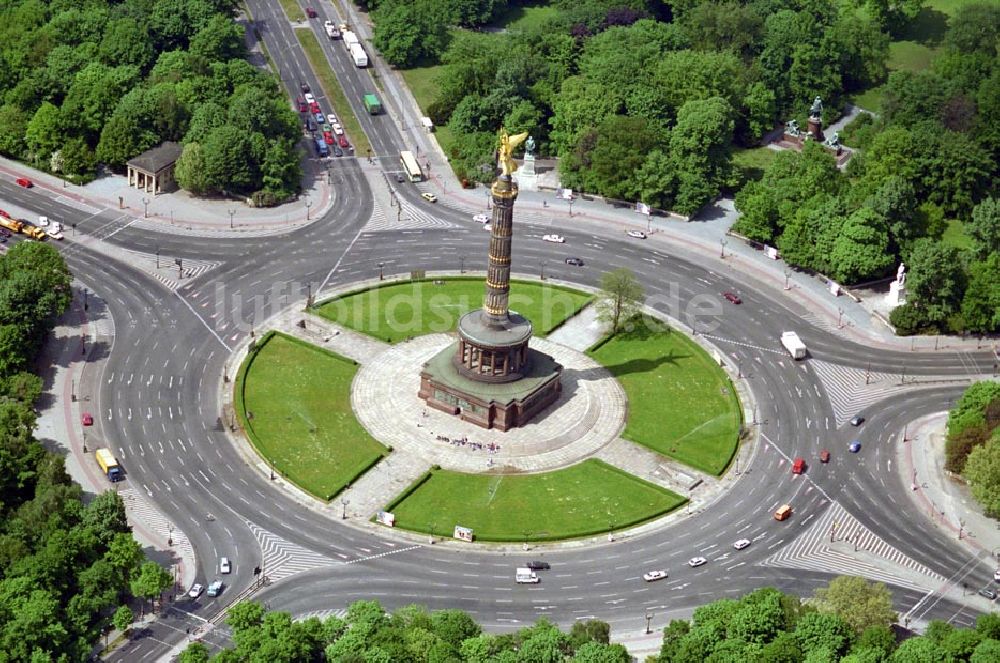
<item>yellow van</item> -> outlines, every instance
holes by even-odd
[[[792,513],[792,508],[789,504],[785,504],[780,507],[774,514],[774,518],[779,521],[782,521],[788,518]]]

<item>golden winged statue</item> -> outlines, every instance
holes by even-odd
[[[528,137],[528,133],[525,132],[511,136],[502,128],[500,132],[499,163],[503,175],[512,175],[517,168],[517,164],[513,161],[512,154],[513,150],[521,144]]]

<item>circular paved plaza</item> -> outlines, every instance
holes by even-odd
[[[561,395],[556,402],[524,426],[505,432],[485,429],[429,407],[417,396],[422,365],[453,342],[455,337],[445,334],[430,334],[390,347],[359,369],[352,386],[352,404],[357,418],[373,437],[397,450],[414,454],[445,469],[468,472],[544,471],[573,464],[590,456],[617,438],[625,424],[627,405],[624,390],[610,372],[581,352],[540,338],[532,338],[530,346],[553,357],[563,367]]]

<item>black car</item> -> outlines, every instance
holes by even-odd
[[[851,425],[856,427],[861,425],[865,421],[865,417],[859,415],[855,415],[850,421]]]
[[[526,567],[532,570],[548,570],[551,568],[549,563],[542,561],[531,561],[526,564]]]
[[[342,148],[336,143],[335,142],[332,146],[333,150],[333,153],[335,157],[342,157],[344,154]]]
[[[312,90],[308,84],[304,82],[300,82],[300,89],[303,94],[308,93]]]
[[[565,258],[565,264],[573,266],[583,266],[584,262],[581,258],[575,257]]]

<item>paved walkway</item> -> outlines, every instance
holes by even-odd
[[[609,327],[598,319],[597,307],[591,303],[546,337],[551,341],[584,353],[606,335]]]

